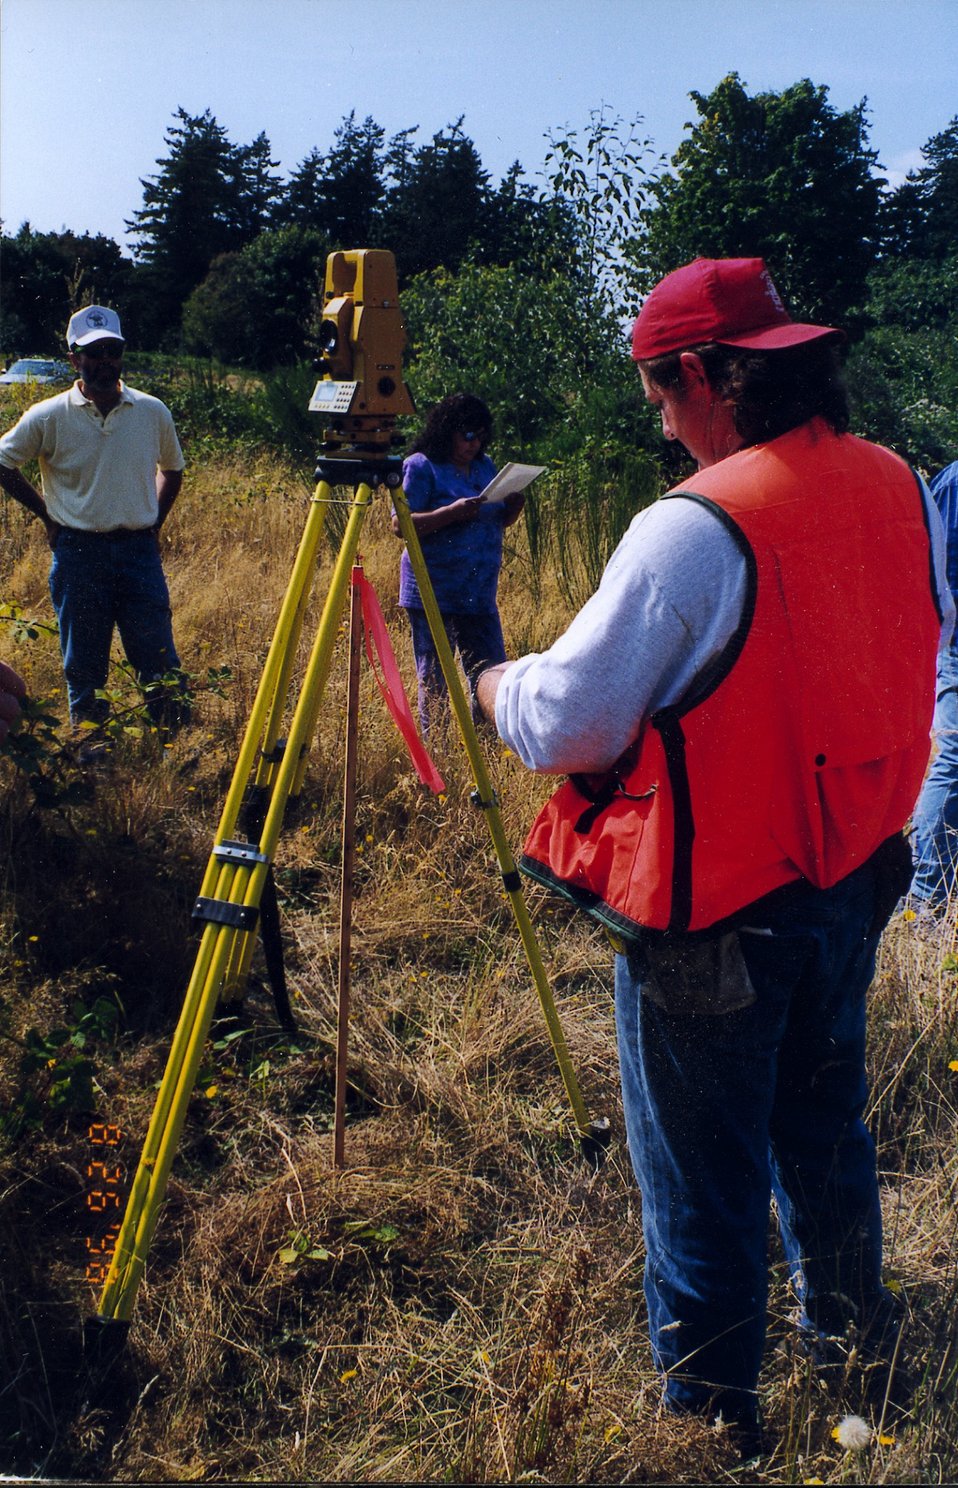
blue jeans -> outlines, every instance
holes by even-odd
[[[937,752],[925,781],[913,814],[912,848],[915,861],[915,873],[911,890],[914,896],[933,905],[943,905],[953,892],[958,864],[958,654],[950,650],[940,658],[933,731]]]
[[[151,698],[148,684],[180,667],[173,640],[170,601],[155,532],[146,530],[117,535],[89,533],[63,527],[56,541],[49,578],[50,593],[59,623],[60,643],[72,722],[103,719],[109,708],[95,693],[106,686],[113,632],[117,627],[126,656],[146,691],[147,706],[156,722],[165,721],[170,711],[169,700],[161,695]]]
[[[448,641],[454,655],[458,651],[469,685],[471,698],[475,678],[484,668],[506,660],[503,636],[498,612],[483,614],[443,614],[442,619]],[[407,611],[411,627],[418,683],[418,708],[423,735],[428,734],[430,721],[437,703],[445,698],[447,689],[425,611],[409,607]]]
[[[624,1108],[630,1154],[641,1192],[646,1255],[645,1286],[653,1355],[664,1380],[665,1405],[676,1411],[713,1412],[749,1428],[757,1421],[757,1385],[766,1332],[769,1207],[774,1191],[783,1243],[806,1329],[814,1336],[842,1333],[851,1322],[865,1328],[889,1303],[881,1284],[881,1221],[874,1144],[862,1118],[867,1092],[865,1069],[865,1002],[884,914],[876,874],[870,862],[828,891],[803,885],[755,922],[756,929],[738,933],[756,999],[752,1005],[724,1014],[666,1012],[643,994],[643,951],[616,957],[616,1015]]]

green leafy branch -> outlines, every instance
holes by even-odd
[[[116,999],[98,995],[90,1006],[79,997],[71,1004],[70,1021],[44,1032],[35,1027],[28,1029],[22,1038],[17,1038],[4,1028],[0,1037],[21,1049],[18,1090],[0,1114],[0,1134],[14,1142],[25,1132],[42,1126],[47,1111],[62,1115],[86,1115],[95,1108],[96,1064],[90,1056],[93,1045],[115,1041],[120,1009]],[[0,1012],[6,1024],[6,1005],[0,1005]]]

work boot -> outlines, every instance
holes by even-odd
[[[68,739],[68,745],[77,764],[84,767],[104,763],[112,754],[113,742],[100,721],[89,719],[75,720]]]
[[[914,1392],[914,1379],[903,1358],[903,1345],[908,1314],[905,1303],[884,1288],[863,1312],[860,1321],[842,1324],[838,1315],[827,1317],[827,1299],[820,1299],[817,1311],[819,1326],[815,1328],[806,1316],[800,1326],[800,1348],[811,1361],[819,1378],[836,1394],[855,1404],[866,1405],[878,1411],[890,1408],[897,1413],[908,1412]]]

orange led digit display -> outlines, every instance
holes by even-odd
[[[87,1185],[85,1201],[90,1223],[86,1241],[87,1261],[84,1278],[93,1285],[100,1286],[105,1282],[120,1229],[121,1190],[123,1181],[123,1165],[115,1160],[123,1138],[123,1131],[115,1124],[97,1122],[90,1125],[88,1135],[91,1152],[86,1171]]]

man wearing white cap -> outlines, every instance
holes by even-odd
[[[147,706],[155,723],[171,726],[184,722],[189,708],[184,698],[152,684],[178,672],[179,662],[173,639],[169,594],[159,552],[158,533],[180,490],[184,462],[171,414],[161,400],[128,387],[120,380],[125,343],[116,311],[93,304],[72,314],[66,335],[70,359],[79,379],[68,391],[33,405],[0,440],[0,487],[43,521],[52,551],[50,590],[58,620],[71,721],[80,727],[104,721],[108,705],[95,694],[106,686],[114,626],[118,629],[126,656],[144,688]],[[32,458],[39,462],[42,491],[38,491],[19,471]]]
[[[942,532],[925,486],[895,454],[852,436],[833,328],[791,320],[761,259],[699,259],[667,276],[649,295],[634,326],[633,356],[665,437],[685,445],[699,471],[635,518],[593,597],[549,650],[489,669],[478,678],[478,702],[528,768],[569,776],[535,821],[520,866],[604,924],[616,942],[616,1019],[626,1133],[641,1194],[651,1343],[668,1410],[721,1416],[750,1452],[759,1445],[759,1371],[765,1342],[770,1198],[773,1192],[805,1341],[815,1359],[870,1361],[884,1390],[899,1320],[882,1280],[882,1229],[874,1145],[865,1123],[865,1002],[881,931],[911,875],[903,832],[927,766],[938,645],[953,613],[944,573]]]

